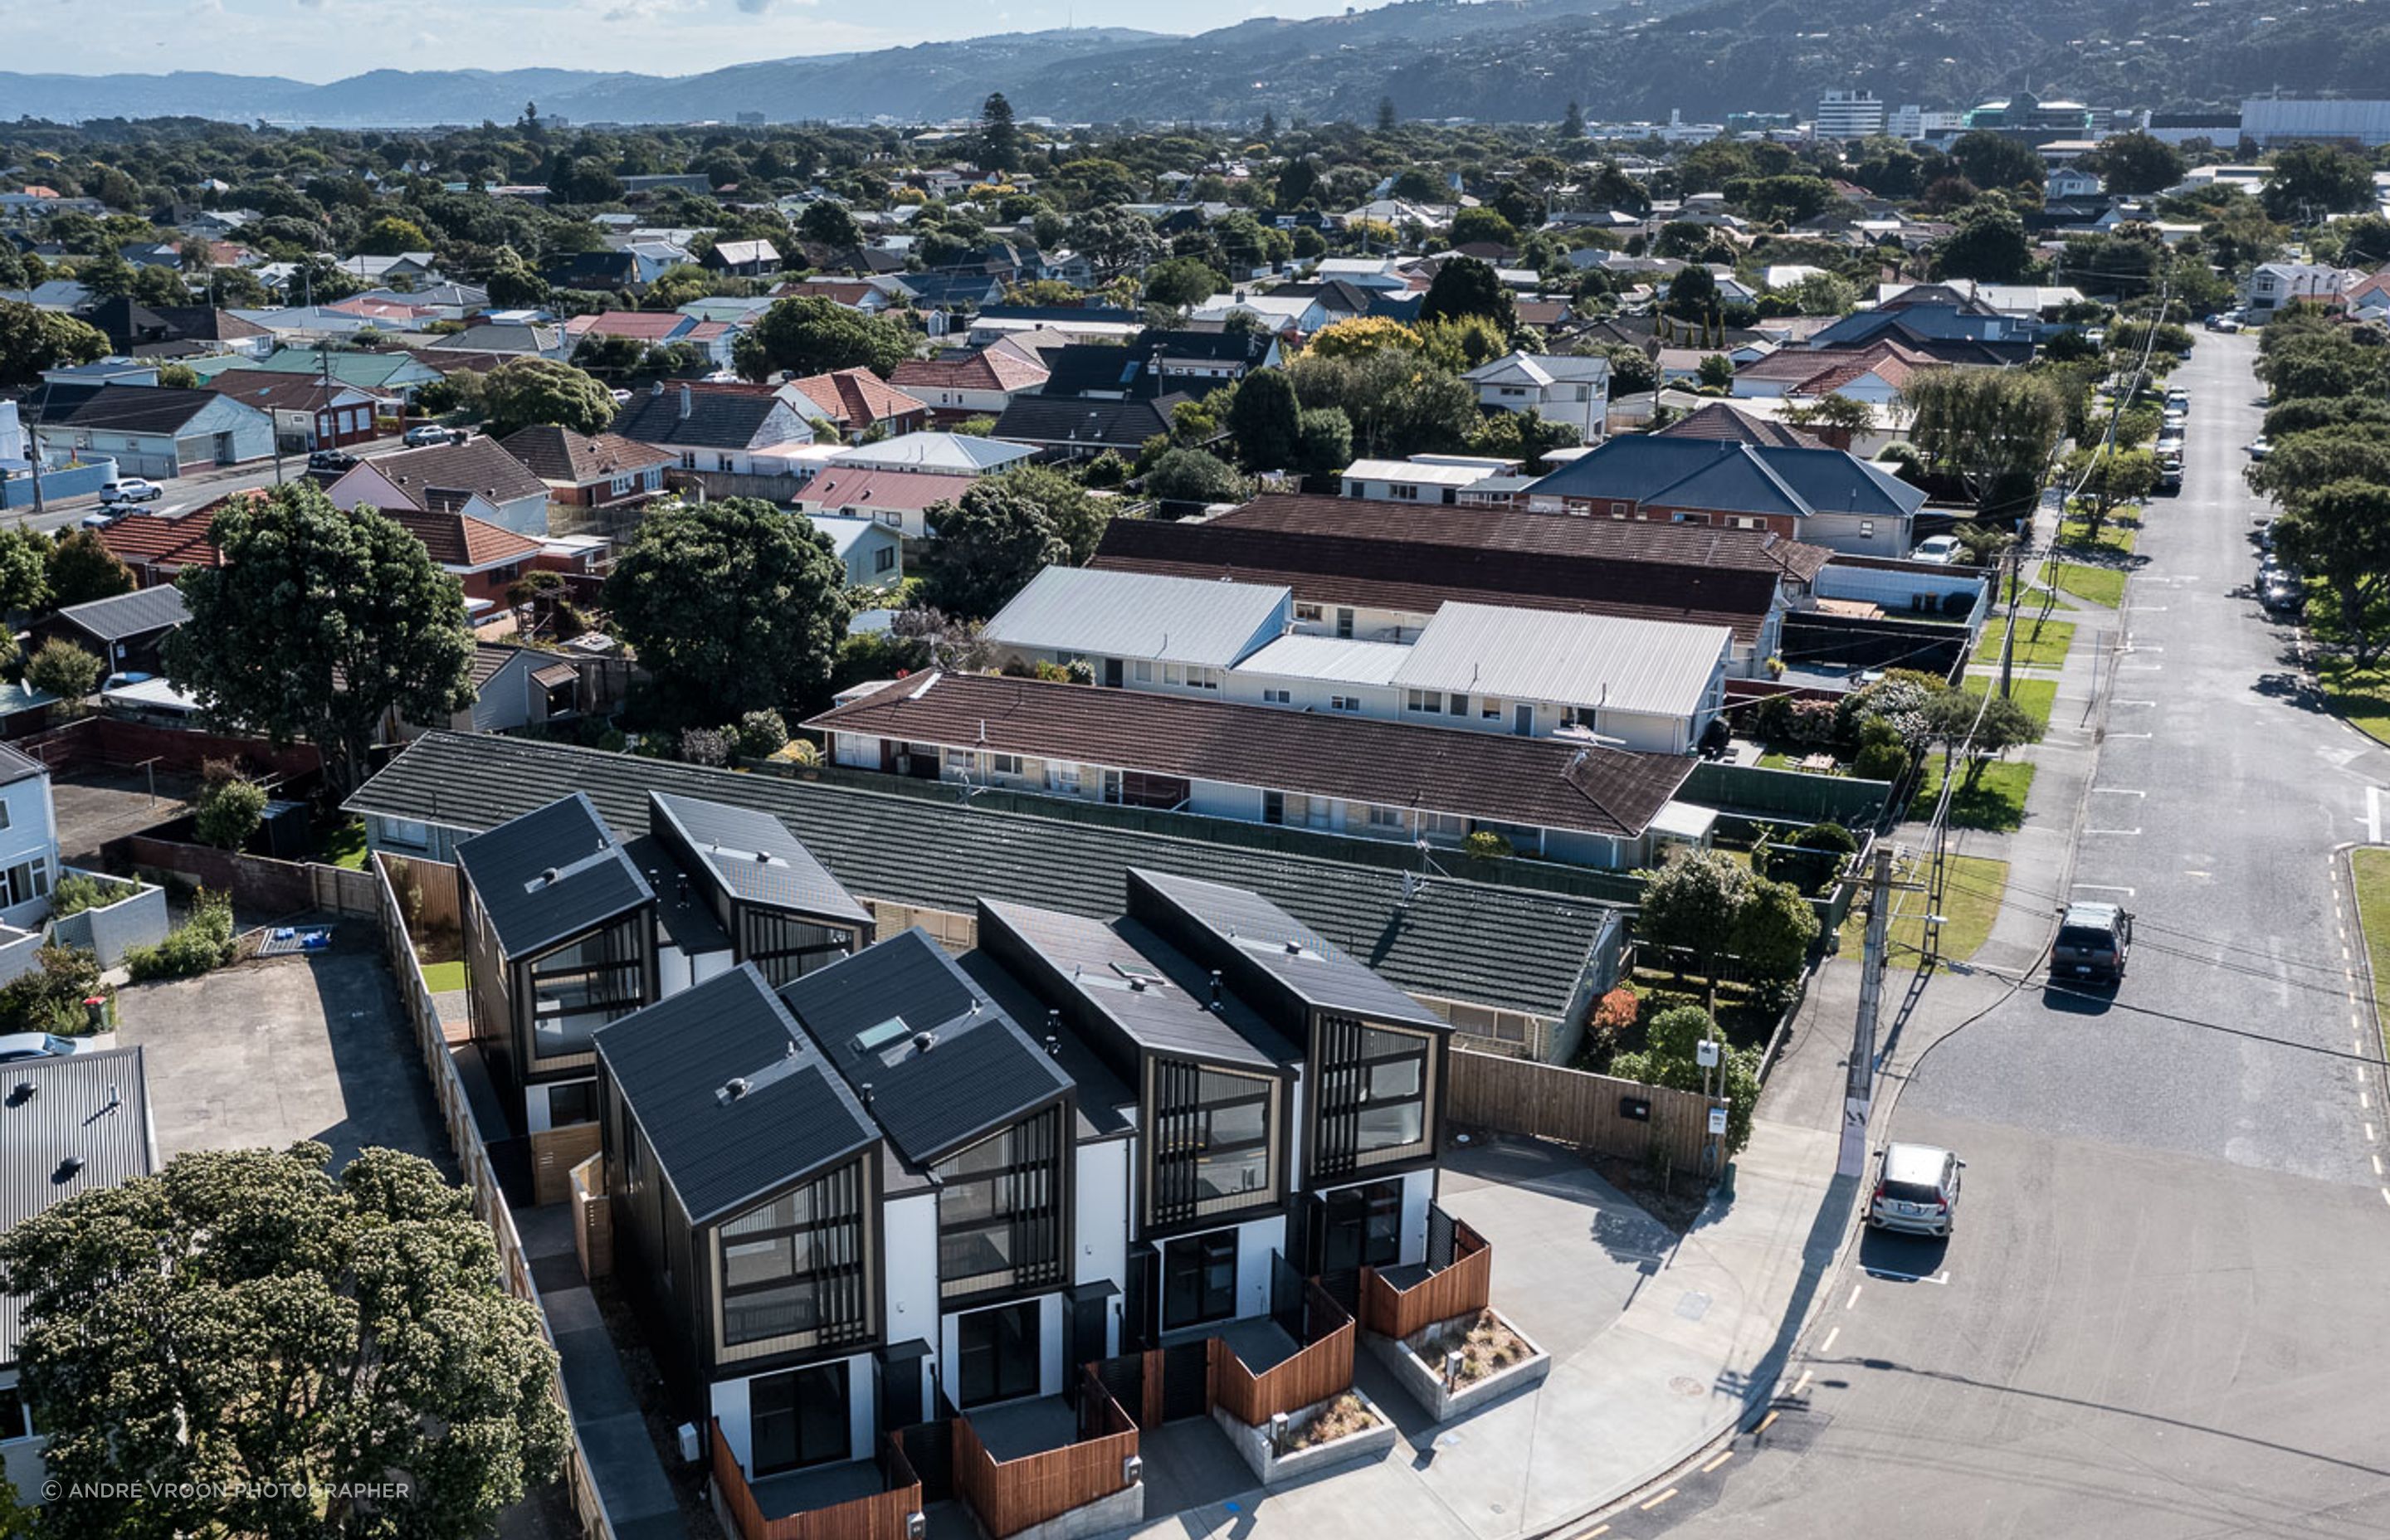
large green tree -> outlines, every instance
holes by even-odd
[[[1244,465],[1257,470],[1283,469],[1294,465],[1301,453],[1301,405],[1294,388],[1282,369],[1264,369],[1251,374],[1239,384],[1226,421]]]
[[[1144,489],[1151,495],[1163,501],[1207,504],[1239,502],[1249,494],[1249,485],[1229,465],[1201,448],[1179,447],[1163,453],[1144,476]]]
[[[1187,256],[1174,258],[1153,264],[1145,275],[1144,290],[1147,302],[1179,309],[1190,308],[1210,299],[1226,286],[1222,275],[1198,257]]]
[[[654,698],[662,714],[704,727],[735,721],[750,711],[788,708],[808,702],[825,685],[849,615],[842,567],[829,540],[803,518],[755,498],[728,498],[699,505],[669,503],[651,512],[604,586],[604,606],[655,681]]]
[[[999,92],[987,96],[983,106],[977,138],[978,164],[982,172],[990,173],[1020,169],[1022,163],[1022,147],[1012,107],[1003,94]]]
[[[586,435],[602,431],[612,422],[617,407],[606,386],[583,369],[559,360],[530,356],[508,360],[482,378],[481,405],[487,432],[502,438],[527,425],[555,425]]]
[[[2033,264],[2033,249],[2021,217],[2004,200],[1988,199],[1969,207],[1960,217],[1957,229],[1934,249],[1934,272],[1938,277],[2000,283],[2022,281]]]
[[[2039,153],[2021,141],[1984,128],[1964,133],[1950,146],[1949,156],[1968,181],[1982,188],[2008,188],[2026,185],[2039,186],[2045,179],[2045,168]]]
[[[866,367],[884,378],[913,353],[913,335],[898,321],[849,310],[822,295],[806,295],[777,301],[735,345],[735,359],[740,374],[761,381],[777,369],[800,377],[854,367]]]
[[[2328,485],[2353,480],[2390,486],[2390,440],[2370,422],[2345,422],[2298,433],[2274,445],[2268,458],[2253,463],[2244,474],[2254,491],[2271,496],[2288,511],[2296,512]]]
[[[2066,399],[2047,379],[2017,370],[1946,368],[1920,371],[1902,389],[1901,401],[1912,413],[1909,435],[1935,470],[1960,478],[1977,500],[1980,517],[2011,521],[2034,506],[2065,428]]]
[[[2080,161],[2083,168],[2102,178],[2105,189],[2112,194],[2146,194],[2159,192],[2182,181],[2188,162],[2179,149],[2143,131],[2134,131],[2108,137]]]
[[[984,619],[1001,609],[1045,567],[1066,561],[1071,550],[1048,507],[1030,486],[1007,475],[971,482],[957,498],[931,507],[925,517],[934,532],[920,562],[924,601],[944,612],[969,619]]]
[[[63,534],[46,555],[45,572],[51,603],[60,609],[132,591],[136,584],[131,572],[100,539],[96,532],[80,529]]]
[[[459,584],[435,565],[421,541],[377,510],[339,510],[313,481],[296,481],[224,507],[210,531],[223,565],[187,568],[178,581],[190,618],[168,636],[162,652],[168,678],[221,716],[262,732],[278,745],[303,738],[318,748],[335,786],[353,789],[369,769],[372,747],[391,715],[417,724],[437,724],[470,705],[473,645]]]
[[[2385,592],[2390,592],[2390,483],[2350,478],[2326,482],[2303,498],[2297,507],[2283,516],[2275,526],[2276,545],[2289,561],[2321,580],[2333,596],[2337,635],[2361,668],[2380,657],[2384,632],[2382,610]]]
[[[2361,157],[2343,149],[2320,144],[2294,144],[2275,154],[2269,177],[2259,196],[2268,215],[2293,225],[2319,224],[2328,215],[2372,209],[2374,202],[2371,165]]]
[[[557,1365],[533,1306],[506,1293],[492,1232],[427,1160],[370,1149],[332,1176],[326,1146],[303,1142],[286,1149],[185,1153],[154,1174],[84,1191],[25,1220],[0,1238],[0,1286],[25,1301],[21,1382],[45,1435],[49,1476],[93,1493],[44,1509],[40,1533],[68,1540],[167,1540],[207,1534],[278,1540],[463,1540],[493,1532],[500,1513],[558,1471],[570,1430],[552,1392]]]
[[[1492,265],[1474,258],[1459,257],[1447,260],[1440,266],[1421,302],[1418,318],[1422,322],[1466,315],[1483,315],[1509,331],[1516,327],[1515,304]]]
[[[38,309],[26,303],[0,299],[0,390],[24,391],[37,384],[44,369],[91,362],[107,355],[111,347],[106,335],[85,322]]]

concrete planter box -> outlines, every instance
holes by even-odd
[[[1145,1484],[1141,1480],[1118,1492],[1080,1506],[1017,1534],[1009,1540],[1084,1540],[1092,1536],[1124,1534],[1141,1526],[1145,1519]]]
[[[1489,1376],[1451,1388],[1446,1386],[1441,1362],[1432,1363],[1421,1355],[1421,1349],[1453,1324],[1442,1321],[1402,1340],[1371,1333],[1364,1335],[1368,1351],[1390,1369],[1405,1389],[1439,1424],[1467,1415],[1518,1390],[1542,1382],[1551,1368],[1550,1355],[1512,1323],[1495,1311],[1495,1318],[1530,1349],[1530,1356]]]
[[[1276,1489],[1344,1465],[1381,1458],[1394,1448],[1398,1433],[1394,1421],[1356,1389],[1351,1391],[1375,1420],[1371,1428],[1280,1457],[1272,1451],[1268,1430],[1245,1424],[1216,1406],[1212,1415],[1265,1489]],[[1316,1419],[1335,1398],[1289,1415],[1290,1433],[1298,1432]]]
[[[135,945],[150,945],[163,939],[171,927],[163,890],[148,883],[68,868],[68,875],[91,875],[123,891],[125,895],[111,903],[53,921],[50,927],[55,943],[92,950],[104,969],[122,966],[127,949]]]

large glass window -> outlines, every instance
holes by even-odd
[[[1325,1196],[1324,1235],[1319,1265],[1322,1272],[1336,1273],[1365,1265],[1381,1268],[1394,1266],[1400,1259],[1402,1186],[1398,1180],[1335,1190]]]
[[[850,929],[828,926],[792,915],[750,908],[743,924],[745,952],[739,960],[753,962],[775,988],[837,961],[856,948],[857,934]]]
[[[851,1453],[848,1365],[842,1362],[759,1377],[750,1382],[750,1403],[752,1475],[847,1459]]]
[[[725,1223],[719,1230],[723,1342],[730,1346],[768,1339],[804,1338],[824,1344],[854,1341],[869,1334],[860,1165],[850,1165]]]
[[[1027,1287],[1061,1281],[1061,1110],[1056,1107],[1013,1125],[957,1153],[932,1168],[939,1183],[940,1281],[942,1299],[958,1299],[997,1289]]]
[[[647,917],[638,913],[534,959],[530,966],[534,1054],[544,1059],[588,1053],[595,1030],[645,1005],[646,970],[640,935]]]
[[[1266,1206],[1279,1200],[1275,1160],[1279,1084],[1274,1078],[1227,1072],[1176,1060],[1161,1060],[1155,1067],[1153,1218],[1163,1223],[1237,1209]]]
[[[1165,1331],[1234,1316],[1239,1238],[1233,1229],[1173,1239],[1164,1245],[1163,1262],[1163,1324]]]
[[[1433,1039],[1426,1033],[1381,1028],[1333,1015],[1321,1020],[1315,1050],[1320,1089],[1317,1125],[1310,1163],[1316,1172],[1326,1175],[1423,1152],[1433,1122],[1430,1105]]]
[[[1036,1302],[1024,1303],[965,1315],[957,1323],[957,1405],[966,1407],[1037,1394],[1040,1388],[1040,1321]]]

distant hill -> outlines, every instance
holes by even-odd
[[[1955,108],[2022,88],[2107,105],[2177,109],[2235,105],[2246,95],[2390,94],[2390,7],[2361,0],[1979,0],[1963,6],[1873,0],[1408,0],[1301,22],[1262,18],[1188,38],[1116,28],[1018,33],[850,55],[749,63],[683,78],[551,70],[372,72],[328,84],[204,73],[84,77],[0,73],[0,118],[185,115],[341,125],[412,125],[514,119],[527,101],[575,122],[690,122],[760,110],[772,121],[923,122],[971,116],[989,90],[1004,90],[1021,113],[1076,122],[1254,121],[1263,113],[1368,121],[1383,96],[1406,117],[1550,122],[1575,99],[1593,119],[1714,119],[1734,109],[1805,112],[1823,88],[1865,85],[1890,102]]]

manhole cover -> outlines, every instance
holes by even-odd
[[[1703,1315],[1712,1299],[1707,1294],[1696,1291],[1686,1291],[1674,1312],[1679,1316],[1690,1320],[1698,1320]]]
[[[1670,1379],[1669,1389],[1676,1393],[1686,1396],[1700,1396],[1704,1389],[1700,1382],[1689,1377],[1680,1376]]]

